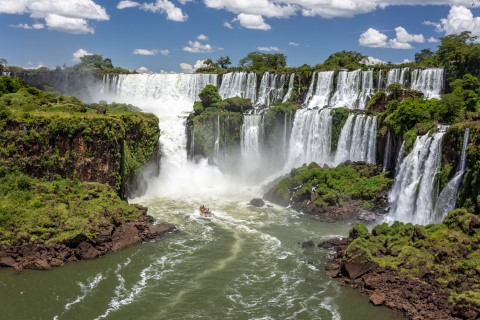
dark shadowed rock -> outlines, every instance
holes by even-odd
[[[310,248],[315,247],[315,243],[311,240],[306,241],[302,242],[302,248]]]
[[[89,260],[97,258],[101,254],[98,250],[93,247],[93,245],[88,242],[82,242],[78,247],[76,250],[77,256],[78,256],[82,259]]]
[[[327,275],[328,276],[334,278],[338,276],[340,272],[341,266],[341,264],[335,261],[330,261],[326,263],[325,267],[325,271]]]
[[[5,256],[7,257],[0,257],[0,267],[14,267],[16,263],[15,259],[9,256]]]
[[[140,243],[141,241],[138,230],[133,223],[128,222],[124,224],[115,230],[112,237],[113,245],[111,250],[116,251],[122,250],[132,245]]]
[[[149,225],[147,229],[147,232],[143,235],[145,239],[152,239],[157,238],[162,236],[166,233],[171,232],[176,230],[175,226],[174,226],[170,224],[166,224],[162,223],[164,224],[157,224]]]
[[[260,198],[255,198],[251,200],[249,204],[256,207],[263,207],[265,204],[264,200]]]

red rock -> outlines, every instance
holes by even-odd
[[[347,275],[350,279],[354,280],[371,271],[376,269],[378,266],[378,264],[369,261],[367,262],[363,261],[361,258],[357,258],[352,261],[344,263],[346,272],[347,270]]]
[[[14,267],[16,263],[16,261],[11,257],[9,256],[5,256],[7,257],[1,257],[0,260],[0,267]]]
[[[56,258],[52,258],[49,263],[53,267],[59,267],[64,265],[62,264],[64,264],[62,260]]]
[[[111,250],[116,251],[122,250],[132,245],[140,243],[141,241],[138,230],[133,223],[125,223],[115,230],[113,234],[112,239],[113,245]]]
[[[379,291],[375,291],[370,297],[370,302],[376,306],[378,306],[382,305],[385,301],[386,297],[384,293]]]

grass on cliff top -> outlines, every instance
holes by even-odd
[[[7,245],[13,245],[25,243],[57,243],[82,233],[91,238],[96,237],[100,226],[110,225],[114,221],[123,221],[135,219],[139,216],[140,212],[136,206],[131,205],[120,199],[113,189],[107,185],[96,183],[83,183],[76,180],[62,179],[51,181],[31,178],[16,171],[10,171],[0,165],[0,244]]]
[[[310,200],[313,193],[318,198],[314,201],[316,205],[323,207],[331,205],[343,205],[345,201],[352,199],[360,199],[366,202],[373,201],[367,205],[372,205],[382,192],[386,190],[391,184],[391,179],[387,177],[387,172],[380,172],[376,166],[363,164],[341,164],[336,167],[328,168],[322,168],[317,164],[312,162],[310,165],[294,169],[284,178],[270,191],[280,202],[287,203],[292,196],[294,201]]]
[[[472,305],[480,311],[480,217],[469,213],[464,209],[457,209],[450,212],[441,224],[435,224],[424,226],[407,223],[396,222],[389,226],[386,222],[376,226],[370,233],[364,225],[358,224],[350,231],[350,235],[354,240],[347,249],[343,257],[345,261],[351,261],[359,258],[365,261],[372,261],[377,263],[382,267],[390,267],[408,276],[419,278],[433,276],[438,286],[449,291],[451,304],[458,306],[463,304]]]

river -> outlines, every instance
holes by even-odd
[[[333,319],[338,320],[395,319],[394,313],[385,308],[371,306],[367,298],[327,277],[322,269],[328,252],[317,248],[302,249],[300,242],[311,239],[317,243],[323,239],[347,235],[350,225],[317,222],[277,206],[255,208],[248,205],[249,200],[259,193],[254,187],[231,191],[216,196],[182,199],[157,196],[146,196],[132,201],[149,207],[149,213],[159,220],[175,224],[180,231],[167,235],[164,239],[140,245],[90,261],[70,263],[50,271],[36,271],[26,270],[19,274],[10,269],[0,270],[0,295],[2,319],[269,319]],[[197,209],[202,202],[216,213],[212,220],[200,220]]]

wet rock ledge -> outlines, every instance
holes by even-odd
[[[147,215],[147,208],[142,207],[137,205],[141,212],[140,216],[136,220],[119,222],[114,220],[112,224],[100,227],[97,233],[99,235],[94,239],[90,239],[83,233],[76,236],[55,244],[34,244],[30,243],[22,245],[8,246],[0,246],[0,267],[11,267],[20,273],[23,269],[46,270],[61,266],[67,262],[82,260],[91,260],[111,252],[117,252],[133,245],[163,237],[167,233],[176,231],[175,226],[165,223],[156,223],[153,217]],[[103,215],[111,214],[106,210]]]

